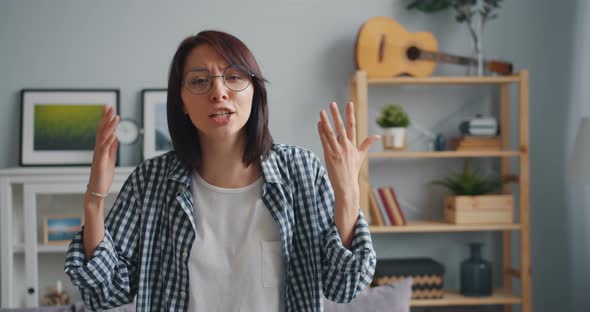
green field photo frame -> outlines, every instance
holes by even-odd
[[[92,161],[97,126],[102,114],[102,106],[106,105],[115,106],[115,113],[119,114],[119,89],[95,89],[43,90],[23,89],[21,93],[21,123],[20,166],[83,166],[90,165]],[[118,166],[119,157],[118,152],[116,162]]]

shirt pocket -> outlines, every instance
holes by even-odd
[[[284,282],[284,263],[280,241],[261,241],[262,265],[261,269],[262,273],[262,281],[263,287],[278,287]]]

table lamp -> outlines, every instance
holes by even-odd
[[[575,139],[573,152],[570,164],[570,176],[571,182],[578,184],[590,185],[590,117],[584,117],[581,122]]]

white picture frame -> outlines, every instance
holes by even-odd
[[[167,89],[144,89],[142,92],[142,105],[143,115],[142,119],[143,135],[143,159],[146,160],[163,154],[173,149],[172,143],[168,129],[167,118]]]
[[[119,112],[119,89],[22,89],[21,94],[21,124],[20,147],[20,166],[83,166],[92,164],[96,133],[96,128],[102,115],[102,106],[109,105],[115,107],[115,113]],[[120,159],[117,152],[116,165]]]

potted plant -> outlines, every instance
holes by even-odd
[[[435,180],[431,183],[447,188],[451,193],[444,198],[444,213],[445,219],[449,222],[457,224],[484,223],[513,223],[513,217],[514,203],[512,194],[499,194],[499,190],[502,182],[497,178],[481,174],[479,170],[472,168],[468,159],[464,164],[462,172],[452,173],[444,179],[440,180]]]
[[[380,115],[376,119],[377,124],[383,129],[382,141],[384,150],[392,149],[393,150],[406,150],[407,134],[406,128],[409,126],[410,122],[409,116],[401,106],[394,104],[389,104],[382,107]]]

